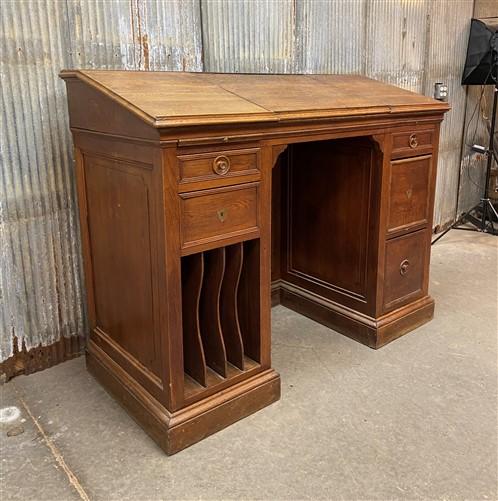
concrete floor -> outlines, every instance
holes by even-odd
[[[376,352],[280,306],[273,310],[273,365],[282,374],[282,397],[281,401],[174,456],[168,458],[86,372],[81,358],[33,375],[19,377],[3,386],[1,406],[16,406],[22,415],[1,429],[3,499],[44,500],[275,499],[445,499],[497,499],[497,262],[498,238],[454,230],[433,247],[431,292],[437,302],[436,318],[430,323]],[[24,432],[8,438],[6,431],[20,432],[22,427]]]

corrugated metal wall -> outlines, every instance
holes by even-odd
[[[0,288],[0,361],[12,355],[14,336],[28,348],[54,343],[62,336],[81,335],[85,330],[80,250],[73,183],[71,147],[63,84],[57,76],[60,69],[70,67],[200,71],[310,73],[353,73],[364,74],[412,90],[431,95],[435,80],[449,83],[452,108],[443,126],[436,203],[435,224],[445,225],[454,220],[464,119],[466,111],[466,93],[459,83],[467,41],[469,22],[474,6],[474,0],[79,0],[3,0],[1,10],[2,36],[2,122],[0,188],[0,251],[1,265]]]
[[[79,234],[77,222],[72,167],[72,144],[68,126],[64,83],[57,77],[60,69],[74,67],[95,68],[153,69],[202,71],[202,52],[199,3],[195,0],[104,1],[96,0],[41,1],[3,0],[1,10],[1,56],[2,100],[0,194],[0,362],[13,354],[15,337],[20,348],[24,343],[27,350],[36,346],[53,344],[63,336],[76,336],[85,333],[85,320]]]
[[[489,128],[492,109],[493,90],[491,86],[482,87],[478,86],[469,86],[465,108],[465,119],[464,136],[462,142],[460,178],[460,190],[458,204],[458,214],[470,210],[479,200],[483,193],[485,182],[486,157],[473,153],[470,147],[474,144],[488,145],[489,137]],[[498,16],[498,0],[475,0],[474,17],[481,18],[485,17]]]
[[[447,115],[442,129],[435,214],[435,226],[447,226],[454,218],[457,199],[460,157],[466,102],[466,90],[460,84],[468,37],[468,30],[474,7],[474,0],[269,0],[265,1],[243,0],[201,1],[205,71],[311,73],[354,73],[363,74],[414,91],[432,95],[435,81],[443,81],[449,84],[452,109]]]

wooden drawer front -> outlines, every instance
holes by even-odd
[[[429,199],[430,191],[430,179],[432,163],[432,157],[428,155],[422,157],[418,157],[411,159],[400,160],[391,162],[390,171],[390,189],[388,219],[387,229],[389,234],[397,231],[408,230],[413,227],[427,224],[428,220]]]
[[[179,163],[180,183],[186,183],[198,181],[224,179],[254,174],[259,175],[259,148],[251,149],[222,151],[178,156]],[[240,182],[240,178],[236,181]]]
[[[432,152],[434,135],[434,131],[430,129],[428,130],[416,130],[404,132],[393,133],[392,138],[392,158],[402,158],[426,154]]]
[[[259,227],[258,206],[258,191],[259,183],[250,183],[232,187],[228,187],[181,194],[182,244],[183,249],[248,233],[257,232]]]
[[[385,311],[402,305],[423,295],[425,274],[427,273],[426,266],[426,257],[428,250],[428,243],[427,230],[422,230],[386,241],[384,292],[383,301]]]

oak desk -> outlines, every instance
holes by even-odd
[[[280,377],[270,366],[270,304],[279,302],[375,349],[431,319],[435,304],[428,294],[429,255],[440,121],[448,108],[446,104],[363,77],[322,75],[260,75],[80,70],[60,73],[67,85],[70,122],[74,140],[88,307],[91,329],[87,352],[87,367],[126,408],[169,455],[279,399]]]

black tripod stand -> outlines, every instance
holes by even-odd
[[[486,153],[487,157],[486,173],[486,177],[482,196],[479,203],[471,209],[460,216],[456,222],[432,241],[432,245],[436,242],[452,229],[485,232],[495,235],[498,233],[494,226],[493,222],[498,220],[498,214],[488,196],[488,191],[491,173],[491,169],[493,158],[498,162],[497,157],[497,152],[494,148],[494,141],[497,113],[498,85],[495,84],[493,95],[493,102],[489,143]],[[468,222],[472,224],[475,228],[466,228],[459,226]]]

